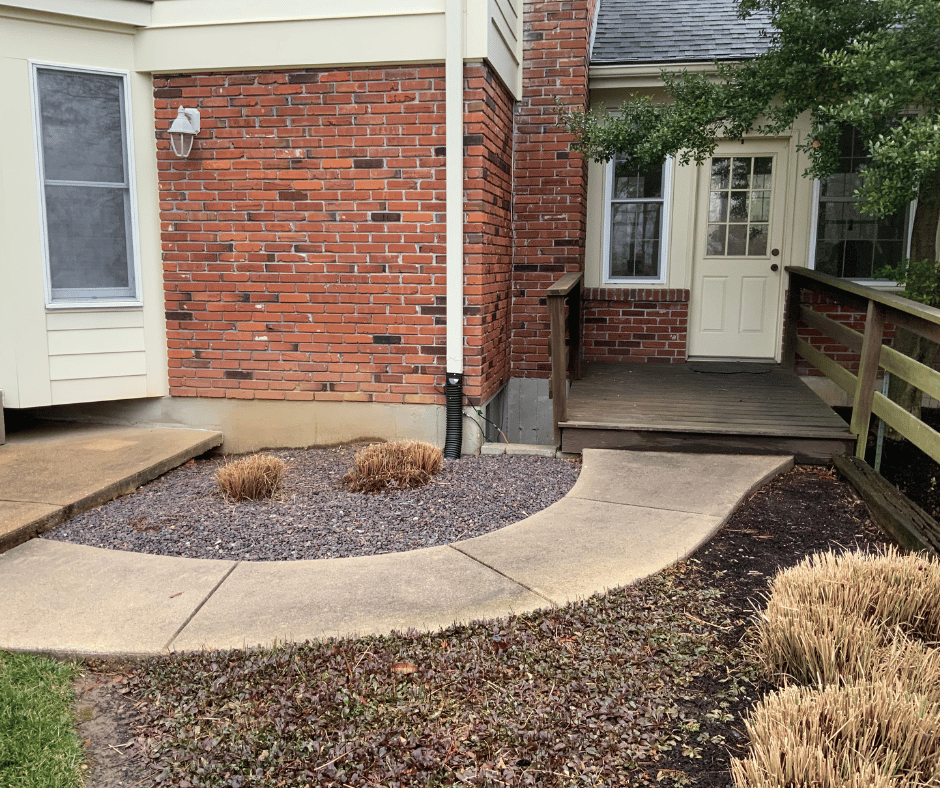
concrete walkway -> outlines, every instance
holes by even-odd
[[[689,555],[710,538],[751,491],[793,464],[791,458],[775,456],[704,455],[586,450],[580,480],[566,497],[544,511],[493,533],[447,546],[381,556],[287,562],[244,562],[158,557],[34,539],[0,555],[0,648],[86,655],[156,654],[165,652],[244,647],[335,636],[378,634],[411,628],[432,630],[456,623],[559,605],[643,578]]]

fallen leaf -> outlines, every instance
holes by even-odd
[[[391,673],[399,675],[409,675],[417,672],[418,668],[414,663],[406,662],[399,662],[393,664],[391,667]]]

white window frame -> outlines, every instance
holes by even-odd
[[[135,160],[131,116],[130,71],[85,67],[42,61],[29,61],[31,97],[34,126],[33,131],[36,167],[46,308],[51,310],[66,309],[94,309],[122,307],[141,307],[141,273]],[[50,262],[47,211],[45,193],[46,181],[44,167],[38,74],[39,70],[56,70],[73,73],[84,73],[120,77],[123,101],[121,107],[125,146],[125,184],[104,184],[108,186],[120,186],[127,189],[129,207],[126,230],[129,238],[129,252],[128,271],[132,279],[130,296],[123,294],[124,288],[113,288],[110,297],[107,288],[68,289],[63,297],[53,298]],[[86,182],[55,182],[56,185],[94,185]],[[87,292],[89,296],[82,296],[81,292]]]
[[[660,261],[658,277],[621,277],[611,275],[611,259],[612,211],[616,157],[607,162],[605,176],[604,205],[604,232],[602,256],[602,280],[605,285],[664,285],[667,281],[668,273],[670,216],[671,212],[673,166],[673,157],[669,156],[663,163],[663,193],[661,198],[640,198],[623,202],[662,202],[660,225]]]

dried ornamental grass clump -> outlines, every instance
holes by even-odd
[[[880,786],[895,788],[939,785],[940,779],[940,705],[912,692],[898,681],[879,680],[850,686],[832,686],[821,688],[789,687],[768,696],[753,711],[745,724],[751,741],[751,755],[745,760],[732,760],[732,772],[738,788],[785,788],[789,786],[812,786],[816,788],[834,788]]]
[[[343,478],[343,485],[355,492],[376,492],[390,488],[412,489],[424,485],[440,471],[443,459],[442,450],[426,442],[408,440],[380,444],[374,444],[356,453],[353,466]]]
[[[797,565],[781,573],[772,581],[767,606],[757,621],[758,659],[770,676],[783,675],[798,683],[829,683],[841,677],[860,678],[871,676],[874,664],[880,663],[880,649],[891,644],[900,634],[934,642],[940,640],[940,564],[919,555],[903,555],[893,548],[882,555],[830,552],[809,557]]]
[[[936,647],[940,630],[940,565],[930,559],[889,549],[883,556],[826,553],[809,558],[774,578],[766,610],[758,617],[756,651],[764,672],[791,685],[761,701],[746,723],[750,739],[750,758],[731,762],[737,788],[788,788],[796,785],[817,788],[909,788],[940,785],[940,651]]]
[[[236,501],[261,499],[272,497],[280,488],[287,465],[282,459],[269,455],[256,454],[225,464],[216,472],[216,481],[223,494]]]

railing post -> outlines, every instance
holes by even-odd
[[[556,445],[560,445],[561,437],[560,423],[564,421],[566,404],[566,383],[565,340],[565,305],[566,297],[562,295],[555,295],[550,293],[547,297],[547,302],[550,318],[550,341],[551,365],[550,392],[552,399],[554,438]]]
[[[854,394],[851,424],[851,431],[857,436],[856,457],[864,460],[872,411],[875,383],[878,373],[885,321],[885,307],[873,301],[869,301],[866,318],[864,335],[861,353],[858,380]]]
[[[568,370],[573,379],[581,379],[581,332],[582,326],[581,317],[582,295],[582,282],[580,280],[569,294],[566,300],[568,307],[568,331],[569,341]]]
[[[783,368],[791,372],[795,370],[798,333],[798,326],[801,304],[801,289],[798,275],[790,272],[785,308],[785,320],[781,364]]]

